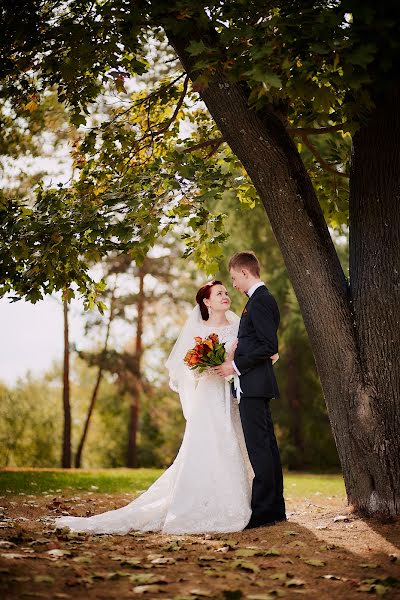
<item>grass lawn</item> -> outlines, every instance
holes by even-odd
[[[136,492],[147,489],[162,473],[163,469],[129,469],[120,468],[116,469],[87,470],[81,469],[0,469],[0,494],[16,494],[23,493],[28,494],[53,493],[70,490],[72,492],[76,490],[99,493],[113,493]],[[284,474],[285,496],[292,498],[314,495],[333,496],[343,496],[345,492],[343,480],[341,474],[315,474],[290,472]]]

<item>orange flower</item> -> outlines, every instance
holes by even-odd
[[[209,366],[214,366],[217,364],[222,364],[225,359],[225,351],[224,344],[220,343],[218,335],[216,333],[212,333],[204,339],[198,336],[194,338],[196,343],[194,347],[187,352],[184,358],[184,362],[189,368],[194,369],[199,368],[200,372]]]

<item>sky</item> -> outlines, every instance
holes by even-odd
[[[41,374],[49,368],[54,360],[62,360],[63,354],[63,312],[62,305],[59,299],[55,297],[48,297],[42,301],[32,304],[23,300],[12,303],[4,298],[0,300],[0,333],[1,337],[0,350],[0,380],[11,385],[28,370],[35,374]],[[70,330],[73,341],[83,342],[82,321],[77,311],[73,310],[71,316]]]

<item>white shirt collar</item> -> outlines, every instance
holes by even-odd
[[[247,292],[248,297],[250,298],[255,291],[258,287],[265,286],[265,283],[261,281],[256,283],[251,286]]]

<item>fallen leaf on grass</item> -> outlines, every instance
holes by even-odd
[[[152,564],[160,565],[167,564],[175,564],[176,562],[175,558],[160,557],[152,560],[151,561]]]
[[[317,559],[303,559],[303,562],[307,564],[312,566],[319,567],[326,566],[326,564],[324,561]]]
[[[28,543],[28,545],[32,546],[48,544],[49,542],[49,540],[45,538],[37,538]]]
[[[228,546],[229,548],[233,548],[238,545],[238,541],[236,540],[229,539],[227,540],[221,540],[221,542],[223,545],[224,546]]]
[[[197,560],[200,564],[202,563],[206,563],[211,561],[215,562],[219,562],[224,563],[228,561],[213,555],[203,555],[199,557],[198,556]]]
[[[55,559],[60,558],[66,556],[71,556],[71,552],[68,550],[66,550],[57,548],[55,549],[54,549],[46,551],[46,554],[48,554],[50,558],[54,558]]]
[[[260,570],[258,566],[252,562],[240,560],[234,560],[231,564],[232,568],[234,568],[252,572],[257,574]]]
[[[0,543],[0,549],[9,549],[13,547],[16,547],[16,544],[7,540],[1,540]]]
[[[53,577],[49,575],[35,575],[33,579],[34,583],[42,583],[53,584],[55,580],[54,577]]]
[[[305,581],[304,581],[300,579],[294,579],[296,578],[292,579],[291,579],[285,582],[285,586],[288,587],[301,587],[305,585]]]
[[[135,568],[140,568],[141,564],[141,559],[137,558],[118,557],[120,558],[115,558],[111,559],[120,562],[120,565]]]
[[[321,551],[332,550],[337,548],[337,546],[333,543],[326,543],[328,544],[321,545],[320,548]]]
[[[218,549],[217,547],[216,552],[223,553],[229,552],[230,549],[232,549],[228,546],[224,546],[219,548]]]
[[[284,572],[277,572],[270,575],[269,578],[275,580],[284,581],[292,577],[292,575],[288,573]]]
[[[137,586],[133,587],[132,591],[137,594],[144,594],[150,592],[157,593],[161,591],[161,587],[158,585],[140,585],[142,586]]]
[[[375,593],[379,595],[385,595],[391,588],[396,587],[400,584],[400,580],[394,577],[389,576],[383,579],[379,578],[371,578],[361,581],[356,591],[363,592]]]
[[[155,584],[160,583],[165,584],[169,582],[165,576],[158,576],[151,573],[140,573],[136,574],[128,575],[130,583],[143,584]]]
[[[339,515],[333,518],[333,522],[350,522],[350,520],[348,516],[343,515]]]
[[[265,556],[280,556],[280,552],[278,550],[274,548],[270,548],[262,552],[262,555]]]
[[[177,551],[182,550],[184,546],[182,541],[177,540],[171,542],[162,548],[163,551],[171,552],[172,551]]]
[[[217,569],[216,568],[212,569],[205,569],[203,570],[203,574],[210,577],[219,577],[223,578],[232,577],[232,574],[225,571],[221,569]]]
[[[92,555],[82,555],[71,558],[73,559],[71,560],[78,563],[91,563],[93,559]]]

